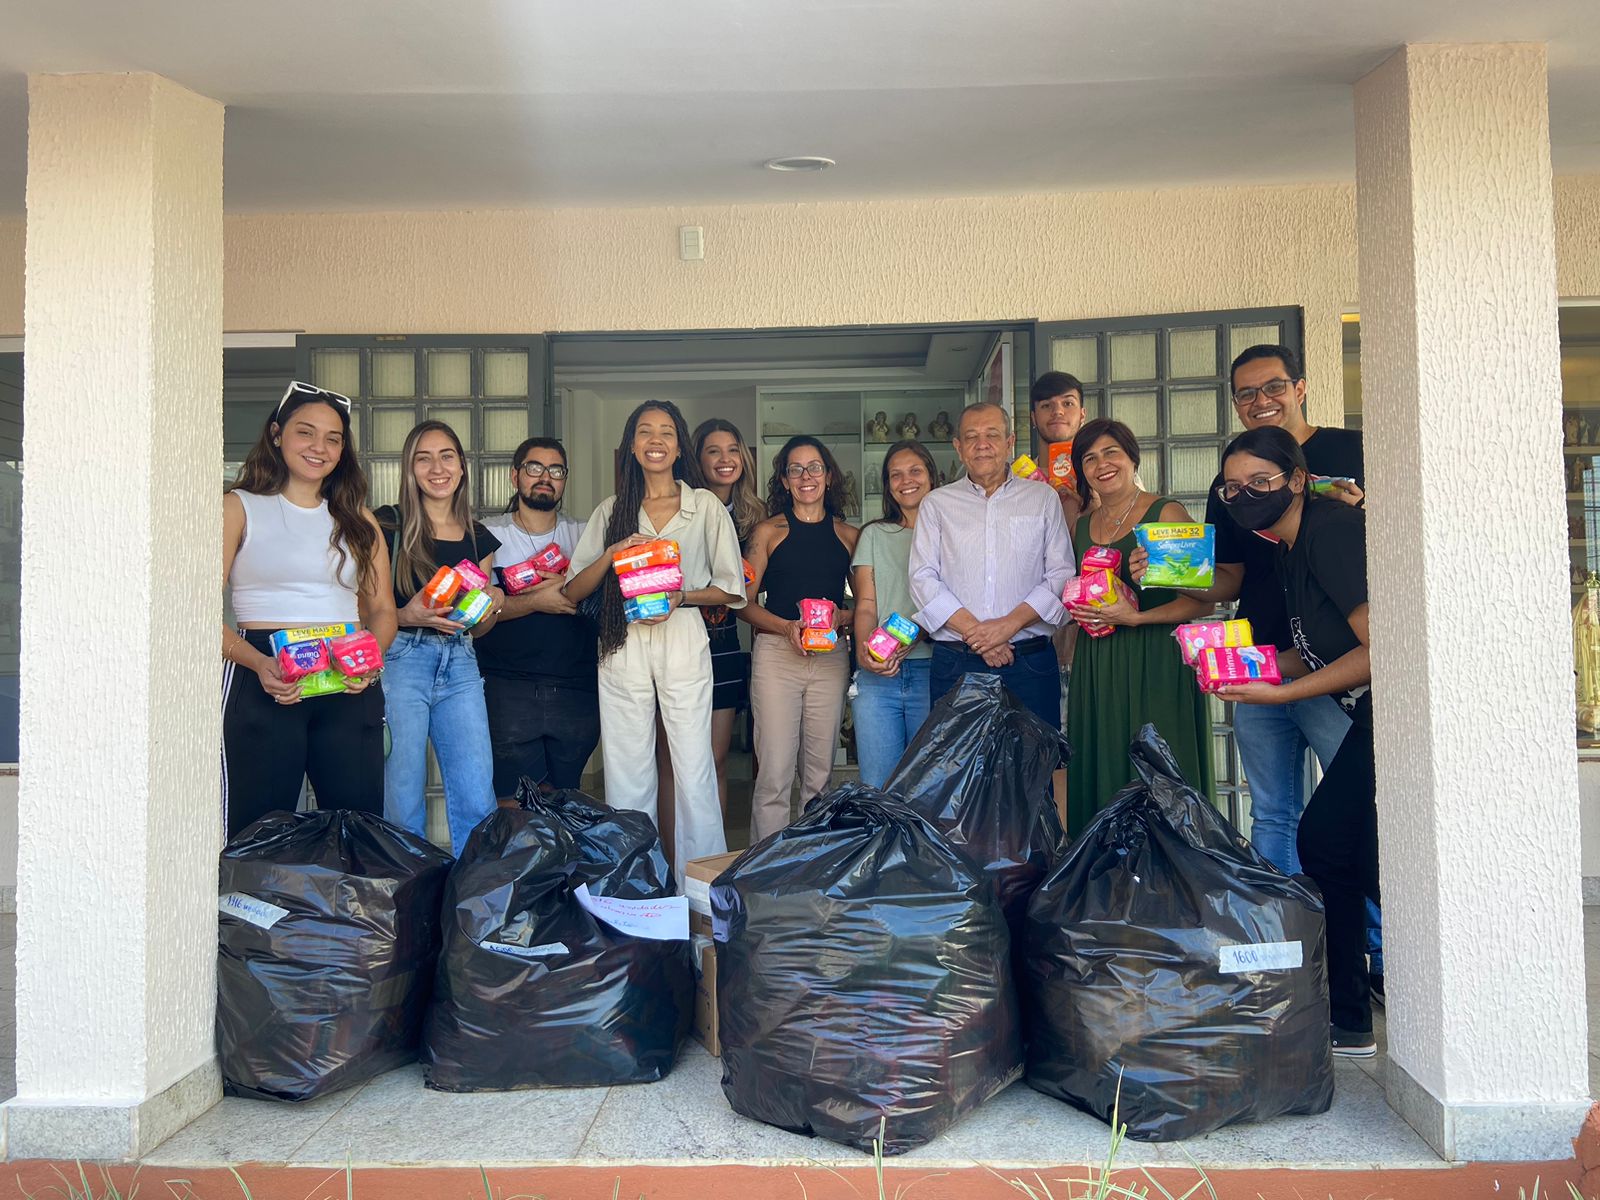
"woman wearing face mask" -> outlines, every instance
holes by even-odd
[[[379,814],[383,806],[383,685],[363,679],[350,679],[344,693],[301,699],[299,682],[285,682],[269,643],[272,631],[353,622],[364,624],[385,649],[395,636],[395,610],[387,582],[389,563],[374,515],[364,507],[368,484],[357,460],[346,396],[296,382],[288,388],[224,497],[223,577],[239,627],[223,629],[223,796],[225,828],[229,839],[272,810],[294,810],[304,781],[309,777],[319,808],[348,808]]]
[[[1244,704],[1280,704],[1331,694],[1353,721],[1301,817],[1297,842],[1302,868],[1317,883],[1325,902],[1330,1003],[1334,1054],[1365,1058],[1375,1054],[1365,953],[1366,899],[1380,903],[1379,890],[1364,511],[1339,501],[1310,495],[1304,452],[1293,436],[1274,426],[1239,434],[1225,449],[1220,495],[1231,516],[1243,529],[1267,533],[1278,542],[1279,570],[1296,651],[1279,656],[1286,683],[1237,685],[1220,689],[1220,698]]]
[[[818,439],[804,435],[790,438],[776,455],[768,492],[769,517],[752,533],[748,556],[753,576],[752,597],[766,593],[762,604],[753,600],[740,614],[754,629],[751,695],[758,766],[752,802],[752,845],[789,824],[791,791],[798,770],[802,803],[827,789],[831,776],[850,669],[848,645],[838,644],[830,651],[807,651],[802,645],[799,603],[803,598],[833,601],[836,630],[848,626],[843,591],[859,532],[843,520],[844,481],[830,452]]]
[[[645,811],[662,831],[664,849],[681,882],[686,862],[726,850],[711,746],[711,660],[701,608],[715,606],[741,607],[745,599],[736,530],[721,501],[701,486],[684,419],[674,403],[651,400],[640,405],[628,418],[619,447],[619,491],[596,507],[573,554],[566,587],[569,598],[579,603],[600,589],[599,692],[606,795],[610,807]],[[613,562],[615,552],[657,538],[674,540],[680,548],[684,590],[669,594],[669,614],[628,623]],[[658,709],[671,752],[676,810],[670,823],[659,812],[654,753]]]
[[[931,704],[930,689],[931,644],[925,637],[894,651],[886,661],[879,661],[868,651],[867,642],[875,628],[895,612],[909,619],[917,607],[910,596],[909,559],[918,509],[937,479],[937,465],[928,450],[916,440],[904,440],[888,448],[882,467],[883,518],[863,526],[851,564],[857,673],[852,707],[861,783],[881,788],[929,714]]]
[[[386,660],[385,680],[391,747],[385,770],[385,817],[422,836],[426,833],[425,795],[428,745],[432,743],[443,779],[452,852],[459,856],[472,829],[495,808],[493,757],[482,681],[472,640],[490,629],[505,597],[498,587],[490,586],[491,609],[470,631],[447,616],[449,608],[431,606],[422,591],[438,569],[471,559],[490,579],[498,539],[472,517],[467,466],[461,441],[446,423],[429,420],[414,427],[403,444],[400,503],[377,510],[393,559],[392,583],[400,630]]]
[[[1080,498],[1087,510],[1092,498],[1097,506],[1078,521],[1072,539],[1079,561],[1092,545],[1121,551],[1117,602],[1106,607],[1072,606],[1069,611],[1084,630],[1077,639],[1068,708],[1068,736],[1074,751],[1068,765],[1068,828],[1075,836],[1132,776],[1126,753],[1143,724],[1152,723],[1169,745],[1186,779],[1210,796],[1214,795],[1211,724],[1205,701],[1173,635],[1174,626],[1208,613],[1211,606],[1168,589],[1143,589],[1129,576],[1129,563],[1137,543],[1132,531],[1147,522],[1189,522],[1193,519],[1179,502],[1141,490],[1136,479],[1141,452],[1133,433],[1121,422],[1099,419],[1085,424],[1074,441],[1073,461]],[[1087,636],[1110,627],[1110,636]],[[1129,601],[1124,590],[1138,598],[1137,607]]]

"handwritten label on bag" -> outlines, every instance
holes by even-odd
[[[684,881],[684,893],[691,910],[705,916],[711,916],[710,890],[711,881],[689,877]]]
[[[528,947],[485,941],[479,941],[479,947],[489,952],[518,958],[531,959],[570,953],[565,943],[557,942]]]
[[[220,912],[237,918],[264,929],[270,929],[280,920],[289,914],[289,910],[242,893],[227,893],[219,896],[218,908]]]
[[[634,900],[593,896],[585,884],[580,884],[574,895],[581,906],[597,918],[622,933],[657,940],[688,940],[690,936],[688,920],[689,907],[687,899],[681,896]]]
[[[1303,950],[1301,941],[1251,944],[1236,944],[1222,946],[1220,950],[1220,969],[1222,973],[1245,973],[1294,969],[1303,966]]]

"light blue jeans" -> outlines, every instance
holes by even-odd
[[[1284,705],[1235,704],[1233,711],[1233,728],[1250,793],[1251,813],[1251,841],[1259,853],[1286,875],[1301,871],[1296,842],[1300,817],[1307,803],[1305,751],[1310,748],[1326,771],[1352,722],[1331,696],[1322,696]]]
[[[386,820],[426,837],[427,745],[431,739],[443,778],[452,852],[459,856],[473,828],[494,810],[493,757],[481,677],[471,637],[465,634],[449,636],[418,629],[401,629],[386,657],[383,678],[386,712],[392,746],[385,765],[384,812]]]
[[[931,658],[904,659],[897,675],[887,678],[865,669],[857,669],[852,710],[861,782],[872,787],[882,788],[928,715],[931,707],[930,684]]]

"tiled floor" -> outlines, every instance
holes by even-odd
[[[721,1094],[719,1063],[693,1042],[672,1074],[659,1084],[622,1088],[461,1095],[432,1092],[423,1087],[420,1067],[403,1068],[344,1092],[298,1107],[229,1098],[172,1138],[147,1159],[152,1165],[201,1166],[245,1161],[330,1166],[388,1164],[482,1165],[644,1163],[861,1164],[864,1155],[828,1142],[789,1134],[733,1114]],[[1335,1103],[1328,1114],[1232,1127],[1180,1145],[1123,1145],[1126,1164],[1198,1162],[1201,1166],[1316,1165],[1391,1167],[1432,1165],[1437,1156],[1383,1101],[1381,1055],[1373,1061],[1337,1063]],[[928,1145],[905,1157],[906,1162],[944,1168],[982,1163],[997,1167],[1093,1161],[1105,1155],[1106,1126],[1018,1083]],[[11,1095],[14,1078],[14,916],[0,916],[0,1085]],[[1592,1093],[1600,1096],[1600,908],[1585,909]]]

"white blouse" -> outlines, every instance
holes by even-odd
[[[678,542],[686,591],[716,587],[738,598],[727,607],[742,608],[746,601],[737,531],[722,502],[709,490],[692,488],[680,480],[680,508],[663,529],[657,531],[642,506],[638,513],[637,531],[647,537],[669,539]],[[591,516],[571,557],[568,579],[575,577],[603,555],[607,546],[606,531],[617,497],[611,496],[602,501]]]

